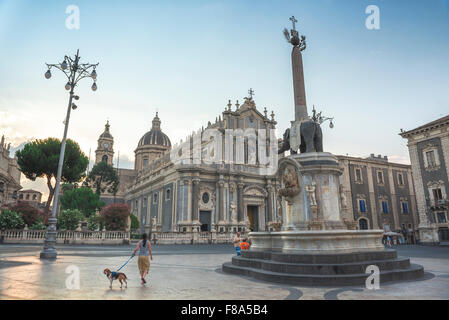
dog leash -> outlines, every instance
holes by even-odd
[[[128,263],[134,256],[135,255],[131,255],[131,256],[117,271],[117,272],[121,270],[125,265],[126,267],[126,263],[127,265]]]

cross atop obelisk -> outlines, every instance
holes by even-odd
[[[304,76],[302,56],[301,52],[306,49],[305,36],[299,37],[298,33],[296,29],[296,22],[299,22],[293,15],[289,19],[292,23],[293,29],[291,29],[289,33],[286,27],[283,32],[286,39],[289,43],[293,45],[292,54],[292,62],[293,84],[294,92],[295,114],[295,121],[302,121],[308,119],[308,115],[307,111],[305,89]]]
[[[294,30],[296,31],[295,23],[299,21],[293,16],[288,19],[292,21],[293,29]]]

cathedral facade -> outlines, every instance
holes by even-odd
[[[10,144],[6,145],[4,136],[2,136],[0,143],[0,207],[2,207],[16,202],[18,198],[18,191],[22,188],[20,184],[21,173],[19,170],[16,158],[10,158]]]
[[[268,146],[278,143],[269,132],[274,130],[276,123],[273,112],[269,118],[266,108],[262,114],[257,108],[252,96],[246,98],[241,107],[237,101],[234,111],[229,100],[227,107],[215,121],[198,130],[197,134],[202,137],[200,154],[207,153],[209,143],[204,138],[206,131],[223,132],[253,132],[266,138],[267,145],[259,143],[250,143],[251,137],[242,136],[241,153],[237,143],[232,145],[234,152],[231,159],[225,159],[230,153],[214,151],[220,158],[212,164],[201,161],[188,162],[172,160],[180,154],[182,149],[172,144],[168,136],[162,131],[160,118],[157,113],[152,122],[152,127],[138,142],[135,152],[134,170],[118,169],[120,180],[119,191],[114,198],[114,202],[124,202],[128,204],[133,214],[138,217],[140,224],[140,232],[148,232],[153,229],[162,232],[178,232],[211,231],[224,232],[273,230],[279,219],[276,193],[278,188],[278,181],[273,170],[265,170],[267,165],[260,158],[274,156],[275,151],[277,165],[277,148],[272,150]],[[110,161],[113,156],[113,139],[107,123],[104,133],[99,138],[96,153],[96,161]],[[221,139],[220,148],[226,149],[226,141],[229,137],[224,134],[216,139]],[[192,133],[182,145],[193,146],[195,138]],[[102,199],[111,202],[111,195],[102,195]],[[234,144],[239,137],[232,137]],[[194,150],[190,155],[190,159],[195,155]]]

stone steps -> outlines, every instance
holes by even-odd
[[[401,269],[406,269],[410,267],[410,259],[403,257],[392,259],[345,263],[341,263],[337,264],[333,263],[324,264],[302,263],[288,263],[276,261],[260,259],[250,259],[242,257],[233,257],[232,264],[236,266],[258,269],[280,273],[294,274],[333,275],[364,274],[368,265],[376,265],[382,271]]]
[[[249,276],[259,280],[294,285],[329,286],[364,286],[366,280],[370,274],[366,273],[367,266],[376,265],[380,271],[380,282],[411,280],[420,278],[425,274],[422,266],[411,264],[409,258],[397,256],[396,250],[389,249],[378,251],[367,251],[337,254],[293,254],[276,252],[242,251],[242,256],[233,256],[232,261],[222,265],[223,272],[232,274]]]
[[[328,275],[318,274],[298,274],[274,272],[255,268],[238,266],[231,263],[231,261],[223,264],[222,268],[223,272],[236,275],[250,276],[251,277],[259,280],[284,284],[291,285],[322,286],[365,286],[366,279],[369,275],[365,273],[351,274]],[[420,278],[424,275],[424,270],[422,266],[412,264],[408,267],[410,268],[381,271],[380,276],[380,283],[383,283],[393,281],[401,281],[412,280]]]

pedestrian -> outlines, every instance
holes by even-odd
[[[244,250],[248,250],[250,247],[249,242],[248,244],[247,238],[244,238],[242,242],[240,243],[240,247],[242,251]]]
[[[240,236],[240,232],[237,232],[235,238],[234,236],[233,244],[235,248],[237,256],[240,256],[241,254],[240,242],[241,242]]]
[[[138,262],[138,266],[142,281],[141,284],[145,284],[146,282],[145,278],[146,276],[149,272],[150,266],[150,262],[149,258],[150,256],[152,261],[152,257],[151,244],[149,240],[147,239],[147,235],[145,232],[142,236],[142,240],[140,240],[135,249],[132,256],[136,255],[137,251],[139,251]]]

